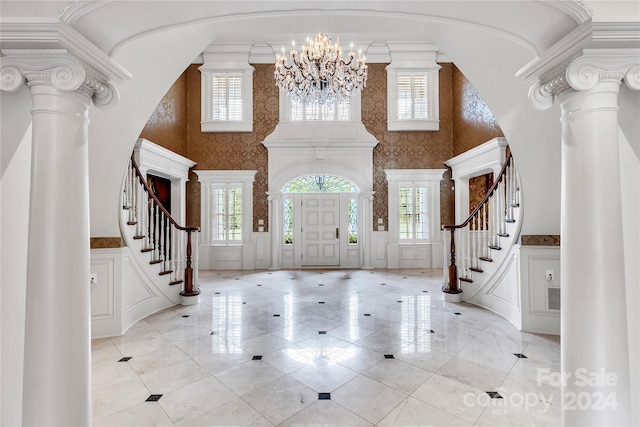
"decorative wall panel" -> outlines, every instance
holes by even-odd
[[[487,141],[497,137],[504,137],[503,133],[493,115],[486,104],[477,91],[457,67],[453,67],[453,96],[454,100],[453,107],[454,134],[453,141],[453,155],[456,156]]]
[[[142,132],[140,137],[146,139],[185,157],[187,156],[187,134],[186,130],[187,120],[186,116],[187,112],[187,80],[186,75],[184,72],[176,81],[162,99],[154,112],[149,119]]]

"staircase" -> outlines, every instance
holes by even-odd
[[[193,304],[198,302],[199,289],[197,283],[197,242],[198,228],[180,226],[161,203],[148,185],[132,155],[124,181],[122,196],[121,229],[124,240],[131,249],[138,268],[136,274],[145,278],[144,282],[148,283],[174,303]]]
[[[508,277],[513,273],[512,264],[516,257],[514,245],[518,243],[522,221],[521,194],[518,173],[510,153],[484,199],[465,221],[458,225],[449,225],[442,228],[449,232],[449,239],[445,238],[446,245],[445,251],[448,255],[448,265],[443,290],[446,300],[457,301],[463,300],[492,310],[513,321],[520,317],[518,277]]]

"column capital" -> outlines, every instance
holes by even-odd
[[[270,202],[274,200],[278,200],[282,198],[283,194],[282,192],[266,192],[268,201]]]
[[[107,81],[106,77],[88,65],[83,63],[64,49],[25,50],[19,49],[2,49],[4,56],[0,68],[0,89],[6,91],[17,91],[25,84],[29,87],[37,85],[49,85],[63,91],[76,91],[89,97],[97,107],[108,108],[115,106],[120,98],[117,89]]]
[[[25,84],[30,87],[38,85],[49,85],[63,91],[76,91],[90,97],[96,106],[106,108],[115,106],[118,101],[118,92],[113,83],[122,83],[132,75],[81,34],[66,23],[60,22],[25,21],[4,23],[0,29],[0,47],[2,54],[0,61],[0,90],[17,91]]]
[[[599,83],[614,81],[618,83],[624,80],[629,89],[640,90],[640,50],[638,46],[640,39],[640,23],[599,23],[585,22],[517,73],[517,76],[523,78],[532,84],[529,91],[529,100],[535,108],[541,110],[551,108],[556,97],[568,91],[586,91],[592,89]]]
[[[370,201],[372,201],[374,197],[375,193],[375,191],[360,191],[359,194],[364,198]]]

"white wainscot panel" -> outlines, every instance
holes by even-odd
[[[387,268],[387,255],[388,235],[388,231],[373,231],[372,234],[372,244],[371,248],[372,258],[372,264],[373,268]]]
[[[212,269],[242,269],[243,265],[243,250],[242,246],[211,246],[210,251],[210,265]]]
[[[432,248],[430,244],[424,245],[417,245],[405,246],[399,245],[399,268],[430,268],[432,263]]]
[[[96,275],[96,283],[91,284],[91,328],[92,338],[122,335],[122,322],[121,292],[122,282],[122,266],[123,248],[114,248],[112,249],[91,249],[90,273]]]
[[[522,329],[529,332],[560,334],[560,326],[559,293],[561,286],[560,280],[561,276],[560,248],[553,246],[522,246],[520,250],[521,264],[521,285],[523,313]],[[552,273],[552,279],[548,278],[548,273]]]
[[[255,250],[255,269],[267,269],[270,264],[270,236],[269,232],[256,232],[252,234],[252,238]]]

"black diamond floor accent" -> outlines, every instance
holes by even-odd
[[[324,284],[320,284],[317,286],[324,286]]]
[[[397,303],[402,303],[402,301],[400,300],[398,300]]]
[[[219,335],[219,332],[217,331],[213,331],[209,334],[212,335]]]
[[[386,354],[384,355],[385,359],[395,359],[394,355],[390,354]]]
[[[260,355],[254,355],[252,358],[252,360],[262,360],[262,357],[264,356]]]
[[[117,361],[119,362],[127,362],[133,357],[123,357],[119,360]]]
[[[500,399],[504,398],[498,393],[500,392],[490,391],[485,392],[493,399]]]
[[[318,399],[321,400],[331,400],[331,393],[318,393]]]
[[[217,295],[220,295],[220,292],[216,292],[213,294]]]
[[[371,316],[371,314],[367,313],[365,313],[364,316],[367,317]]]
[[[180,317],[186,318],[190,317],[190,315],[186,314],[188,315],[183,315]]]
[[[453,313],[456,315],[462,315],[462,313],[458,312]]]
[[[327,334],[327,331],[319,331],[319,334]]]
[[[406,275],[405,277],[404,275],[403,279],[407,279]]]
[[[280,314],[274,314],[273,317],[280,317]]]
[[[261,287],[263,285],[261,284],[257,284],[258,287]]]
[[[386,284],[387,283],[382,283],[379,285],[385,286]]]
[[[235,278],[234,280],[241,280],[239,278]]]
[[[325,302],[324,301],[320,301],[319,304],[325,304]]]
[[[428,291],[426,290],[421,291],[424,293],[428,293]]]
[[[527,358],[527,356],[523,355],[525,354],[519,353],[514,353],[514,355],[518,358]]]
[[[246,305],[246,301],[241,303],[244,305]]]
[[[151,394],[146,400],[146,402],[156,402],[160,400],[160,398],[164,395],[160,394]]]

